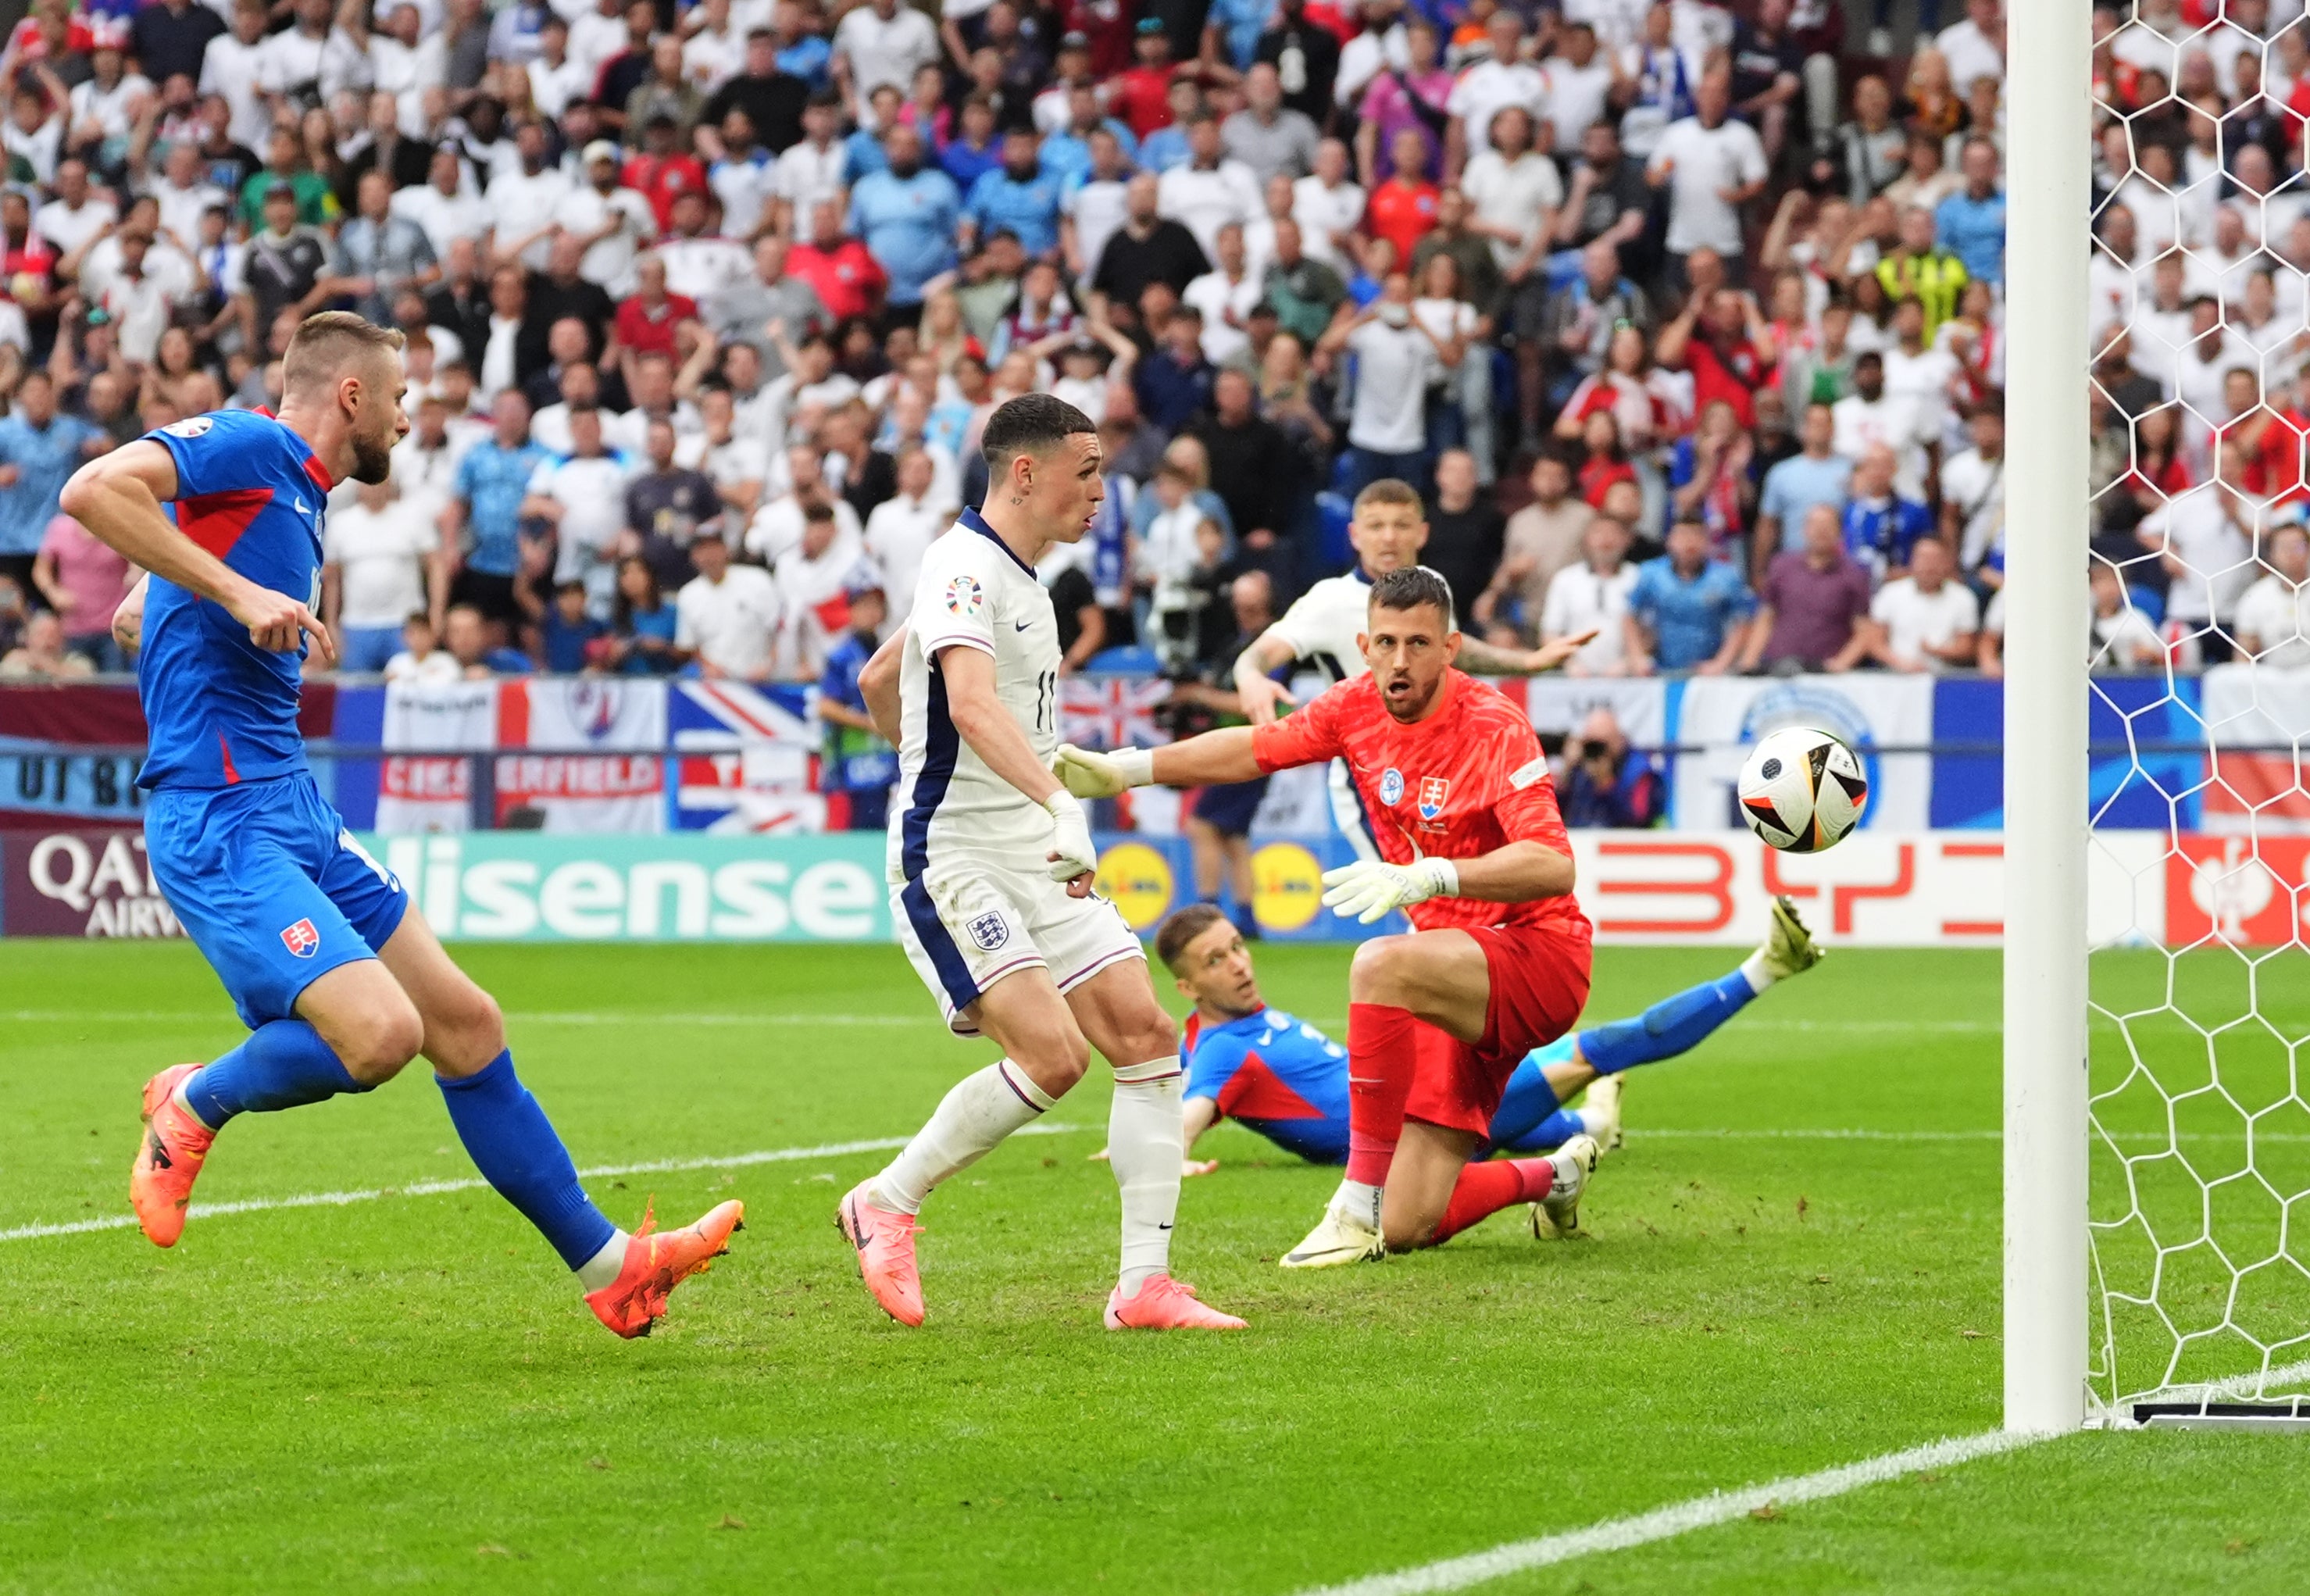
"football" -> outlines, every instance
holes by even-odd
[[[1786,727],[1770,733],[1758,742],[1744,762],[1736,785],[1741,812],[1752,832],[1776,850],[1796,853],[1819,852],[1836,845],[1860,823],[1869,791],[1860,759],[1844,742],[1828,733],[1811,727]]]

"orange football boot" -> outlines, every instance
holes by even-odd
[[[143,1088],[142,1117],[145,1129],[131,1173],[131,1201],[141,1228],[152,1243],[165,1248],[173,1245],[184,1229],[190,1192],[216,1133],[177,1103],[176,1093],[180,1083],[203,1066],[195,1063],[168,1068],[151,1078]]]
[[[1135,1296],[1125,1299],[1118,1286],[1111,1295],[1104,1314],[1105,1327],[1110,1330],[1138,1329],[1163,1330],[1189,1329],[1231,1331],[1247,1329],[1245,1320],[1216,1310],[1202,1303],[1193,1287],[1177,1281],[1167,1274],[1158,1274],[1143,1281]]]
[[[671,1291],[684,1279],[709,1270],[713,1259],[727,1253],[729,1236],[743,1227],[743,1203],[736,1200],[722,1202],[693,1224],[673,1232],[654,1232],[654,1198],[647,1206],[641,1226],[630,1239],[620,1275],[612,1284],[586,1296],[584,1300],[604,1324],[625,1340],[647,1336],[665,1311]]]
[[[873,1183],[871,1179],[847,1194],[837,1208],[836,1225],[854,1247],[862,1279],[878,1305],[897,1322],[913,1328],[921,1325],[926,1316],[913,1238],[923,1229],[913,1216],[885,1210],[872,1201]]]

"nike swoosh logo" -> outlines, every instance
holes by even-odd
[[[1171,1231],[1174,1227],[1174,1224],[1166,1222],[1159,1225],[1159,1228],[1164,1231]]]
[[[1029,629],[1033,623],[1029,622],[1020,622],[1014,623],[1017,631],[1023,632]]]

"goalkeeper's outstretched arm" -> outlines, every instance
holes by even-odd
[[[1070,794],[1080,799],[1113,798],[1132,788],[1153,785],[1188,787],[1247,782],[1268,773],[1255,758],[1253,727],[1225,727],[1152,750],[1125,748],[1102,752],[1082,750],[1069,744],[1060,744],[1052,771]]]

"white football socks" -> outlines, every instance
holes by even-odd
[[[969,1166],[1049,1107],[1055,1101],[1038,1088],[1019,1066],[1005,1058],[966,1078],[947,1094],[927,1123],[872,1184],[874,1204],[889,1211],[915,1215],[932,1187]]]
[[[1364,1183],[1343,1179],[1328,1205],[1331,1210],[1374,1230],[1379,1230],[1383,1187]]]
[[[583,1295],[589,1295],[615,1282],[621,1271],[627,1246],[631,1238],[622,1228],[614,1231],[612,1236],[595,1254],[577,1268],[575,1271]]]
[[[1168,1249],[1177,1206],[1183,1155],[1181,1070],[1177,1054],[1115,1069],[1108,1143],[1111,1167],[1122,1193],[1120,1293],[1125,1299],[1135,1296],[1145,1279],[1168,1271]]]
[[[1767,970],[1765,950],[1760,948],[1751,952],[1738,967],[1754,993],[1760,995],[1775,984],[1775,977]]]

